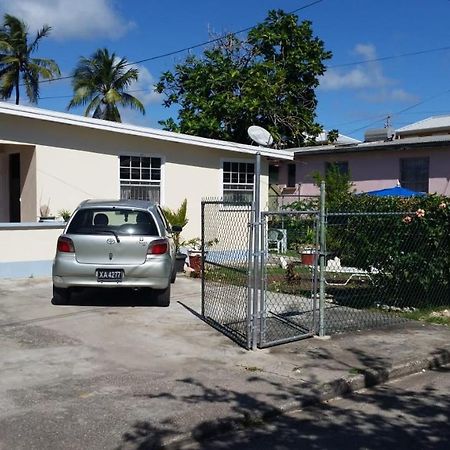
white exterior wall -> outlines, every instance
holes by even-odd
[[[82,200],[90,198],[117,198],[119,186],[117,157],[113,155],[101,154],[85,151],[81,151],[45,146],[36,146],[37,199],[36,219],[40,217],[40,207],[47,204],[50,208],[51,215],[57,215],[61,209],[74,210]]]
[[[80,202],[88,198],[118,199],[120,194],[119,165],[119,154],[129,155],[162,157],[161,188],[161,204],[174,209],[179,207],[183,199],[187,197],[189,222],[182,234],[184,240],[201,236],[201,199],[209,197],[222,198],[222,161],[255,161],[254,155],[159,140],[67,125],[43,122],[18,117],[12,118],[5,117],[0,124],[0,138],[14,142],[14,136],[20,136],[21,143],[35,145],[35,202],[28,202],[27,216],[37,220],[40,215],[40,206],[49,204],[51,213],[55,215],[62,209],[73,211]],[[50,268],[57,237],[62,230],[42,231],[5,230],[0,228],[0,277],[10,272],[10,264],[20,264],[24,267],[29,267],[28,275],[18,271],[23,276],[35,275],[34,263],[39,262],[38,274],[42,273],[44,267]],[[268,162],[262,157],[261,207],[265,208],[268,202]]]
[[[185,238],[200,237],[201,199],[208,197],[222,197],[222,164],[223,160],[244,161],[253,161],[248,158],[237,158],[233,155],[215,150],[199,148],[194,152],[183,152],[164,143],[164,151],[150,151],[141,147],[118,149],[107,154],[43,146],[36,146],[36,156],[38,209],[35,217],[39,217],[39,207],[49,203],[52,214],[57,215],[61,209],[74,210],[80,202],[88,198],[119,199],[120,192],[119,169],[119,154],[127,154],[162,157],[161,191],[161,204],[174,209],[178,208],[183,200],[187,197],[189,222],[183,234]],[[267,205],[267,189],[268,183],[267,164],[265,160],[263,166],[264,174],[261,181],[262,189],[261,207]]]
[[[27,224],[15,224],[10,227],[7,223],[0,226],[0,278],[34,277],[49,276],[51,272],[52,261],[55,254],[57,238],[63,232],[64,224],[57,225],[33,223]]]

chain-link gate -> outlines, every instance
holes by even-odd
[[[251,203],[240,203],[220,201],[202,201],[202,240],[203,258],[202,273],[202,315],[206,321],[247,349],[252,347],[252,312],[252,292],[250,287],[251,263],[253,256],[253,229],[251,225],[254,220],[254,211]]]
[[[318,273],[319,251],[319,216],[317,212],[277,213],[262,213],[262,222],[257,222],[252,204],[217,201],[202,201],[202,242],[203,254],[202,277],[202,317],[210,324],[246,348],[265,347],[311,336],[318,332]],[[303,254],[299,253],[298,242],[307,239],[309,248],[303,248]]]
[[[262,246],[263,250],[262,271],[262,281],[260,315],[261,317],[259,347],[264,347],[296,340],[316,334],[318,330],[318,274],[319,252],[319,216],[317,212],[263,212],[262,217]]]

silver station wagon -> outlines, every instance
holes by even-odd
[[[150,202],[130,200],[110,201],[99,201],[87,200],[79,205],[69,221],[63,233],[58,240],[56,254],[53,265],[53,304],[63,304],[69,302],[71,293],[74,289],[91,287],[110,288],[120,287],[138,289],[147,288],[152,291],[151,298],[158,306],[170,306],[170,286],[176,279],[175,248],[171,233],[181,231],[180,226],[171,228],[159,206]]]

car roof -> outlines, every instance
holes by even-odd
[[[128,200],[124,199],[120,200],[97,200],[89,199],[81,203],[78,208],[80,209],[87,208],[106,208],[110,207],[115,208],[143,209],[150,210],[156,210],[157,204],[153,202],[142,200]]]

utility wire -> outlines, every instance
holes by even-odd
[[[351,62],[325,66],[328,68],[334,68],[345,67],[362,64],[389,60],[418,55],[450,50],[450,46],[441,47],[423,50],[394,55],[392,55],[375,58]]]
[[[421,101],[403,109],[394,113],[390,114],[391,117],[398,116],[408,111],[434,99],[442,96],[446,94],[450,93],[450,89],[448,89],[444,91],[429,97]],[[353,134],[357,132],[368,128],[375,124],[379,123],[379,122],[384,119],[379,119],[377,120],[372,122],[362,127],[360,127],[351,131],[347,132],[347,134]],[[382,116],[385,118],[386,116],[387,115]]]

